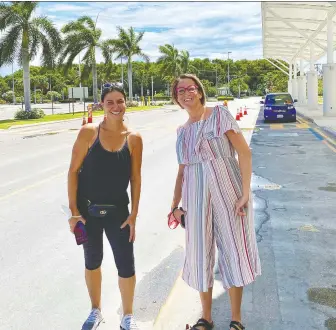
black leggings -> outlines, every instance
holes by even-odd
[[[95,270],[101,266],[103,258],[103,234],[104,230],[112,249],[119,277],[126,278],[134,276],[135,272],[133,246],[133,242],[129,242],[130,228],[128,225],[122,229],[120,229],[121,224],[126,221],[129,214],[128,206],[123,206],[112,212],[113,213],[102,218],[98,218],[90,216],[86,213],[85,215],[82,213],[86,221],[86,225],[85,225],[88,235],[88,242],[83,244],[85,260],[85,267],[89,270]]]

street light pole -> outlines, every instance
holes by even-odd
[[[124,86],[124,78],[123,69],[122,56],[121,59],[121,81],[123,88],[124,88],[123,84]]]
[[[230,78],[229,73],[229,55],[233,52],[227,52],[228,54],[228,94],[230,94],[230,79],[229,76]]]
[[[80,89],[82,87],[81,82],[81,76],[80,61],[80,51],[78,55],[79,59],[79,77]]]
[[[153,89],[153,76],[151,77],[152,89],[152,101],[154,96]]]
[[[12,64],[12,82],[13,98],[13,104],[16,104],[15,91],[14,74],[13,65],[13,61]]]

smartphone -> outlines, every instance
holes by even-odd
[[[87,231],[86,233],[85,225],[80,221],[78,221],[74,229],[74,233],[76,240],[77,245],[80,245],[87,242],[88,240]]]
[[[80,221],[78,221],[74,229],[74,233],[77,245],[80,245],[87,242],[88,240],[87,231],[86,233],[85,225]],[[68,219],[71,217],[71,212],[69,208],[64,205],[61,205],[61,208],[64,214],[66,214]]]

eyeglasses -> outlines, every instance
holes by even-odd
[[[114,83],[105,83],[103,86],[103,88],[107,88],[114,87],[123,88],[123,84],[118,82]]]
[[[197,92],[198,88],[199,87],[195,85],[191,85],[185,88],[183,87],[180,87],[176,88],[176,91],[178,95],[184,95],[187,90],[189,93],[193,93]]]

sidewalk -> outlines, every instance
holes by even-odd
[[[296,106],[297,112],[298,114],[308,121],[312,122],[319,126],[324,132],[332,138],[336,138],[336,116],[329,117],[323,116],[323,105],[319,104],[318,109],[319,110],[308,110],[307,106]]]

